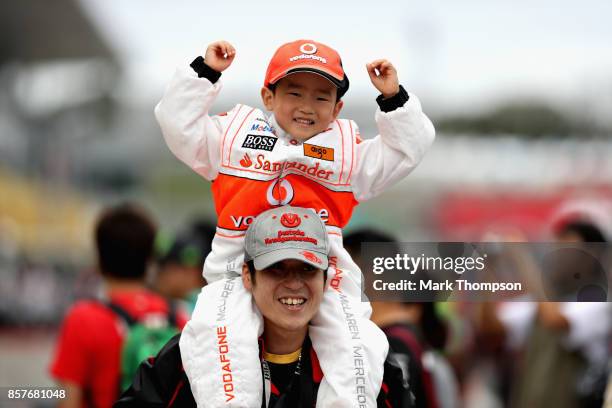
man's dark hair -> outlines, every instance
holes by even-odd
[[[400,249],[396,239],[389,234],[372,228],[363,228],[354,231],[344,236],[343,245],[354,259],[356,257],[361,253],[361,244],[364,242],[370,242],[389,243],[389,248],[399,254]]]
[[[251,281],[254,285],[256,281],[255,274],[256,270],[254,266],[254,262],[255,261],[251,260],[246,262],[247,268],[248,266],[249,273],[251,277]],[[323,271],[324,275],[324,283],[326,282],[328,273],[327,269]]]
[[[104,276],[127,280],[144,279],[149,262],[152,258],[156,228],[152,220],[145,210],[135,205],[126,203],[104,210],[98,220],[95,230],[95,238],[97,249],[99,266]]]

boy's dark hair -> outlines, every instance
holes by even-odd
[[[246,262],[247,268],[248,266],[249,273],[251,277],[251,281],[254,285],[256,282],[255,274],[256,270],[254,266],[254,262],[255,261],[251,260]],[[324,275],[324,283],[326,282],[328,273],[327,269],[323,271]]]
[[[155,225],[145,210],[135,205],[126,203],[106,209],[99,217],[95,230],[95,238],[97,249],[99,266],[103,275],[119,279],[131,280],[136,279],[144,279],[149,262],[152,258],[156,231]]]

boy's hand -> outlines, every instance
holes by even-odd
[[[231,65],[235,56],[236,52],[233,46],[228,41],[217,41],[208,45],[204,58],[205,63],[211,68],[221,73]]]
[[[390,62],[385,59],[379,59],[367,64],[366,67],[372,83],[383,96],[386,99],[396,95],[399,91],[399,82],[397,72],[394,66]]]

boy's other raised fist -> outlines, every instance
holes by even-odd
[[[365,65],[366,67],[372,83],[383,96],[385,98],[389,98],[395,95],[399,92],[399,82],[397,72],[394,66],[386,59],[379,59]]]
[[[233,62],[236,52],[233,46],[229,42],[221,40],[212,43],[208,45],[204,58],[205,63],[211,68],[218,72],[222,72],[228,68]]]

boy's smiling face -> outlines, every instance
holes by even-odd
[[[275,92],[265,87],[261,91],[262,99],[266,109],[273,112],[279,126],[297,140],[304,141],[326,130],[332,121],[336,119],[343,105],[342,101],[336,101],[337,90],[336,86],[322,76],[314,73],[304,72],[296,72],[281,79],[276,83]]]

